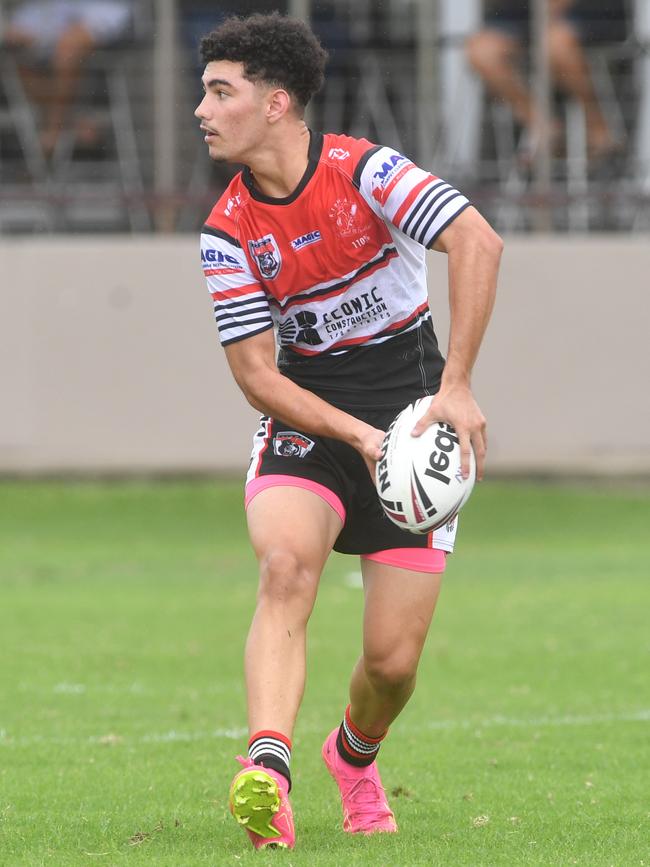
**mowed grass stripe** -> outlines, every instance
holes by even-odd
[[[480,485],[463,514],[457,554],[453,556],[422,664],[417,692],[381,750],[382,774],[401,827],[396,838],[350,839],[342,834],[337,793],[318,757],[322,739],[338,721],[346,699],[348,673],[359,650],[362,593],[347,580],[356,559],[333,556],[326,570],[310,628],[308,685],[296,732],[293,771],[299,847],[282,861],[294,865],[402,865],[637,864],[650,862],[649,744],[648,707],[650,500],[649,492],[492,483]],[[246,542],[240,483],[12,484],[0,485],[0,664],[0,864],[104,864],[209,865],[277,862],[277,854],[255,855],[227,813],[226,796],[245,724],[241,655],[256,591],[256,565]]]

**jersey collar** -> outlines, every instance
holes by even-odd
[[[256,187],[249,167],[245,167],[242,171],[242,180],[254,200],[271,205],[288,205],[295,201],[303,191],[317,169],[323,146],[323,135],[309,130],[310,140],[308,151],[308,165],[298,185],[288,197],[273,197],[265,195]]]

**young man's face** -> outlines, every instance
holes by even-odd
[[[214,61],[207,64],[202,80],[205,94],[194,114],[201,122],[210,157],[216,161],[243,162],[263,142],[266,131],[266,112],[268,88],[254,83],[243,77],[243,64],[229,61]]]

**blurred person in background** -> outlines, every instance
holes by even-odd
[[[27,92],[39,108],[42,120],[41,143],[45,156],[52,156],[62,131],[67,127],[71,107],[77,94],[85,60],[98,48],[109,46],[128,34],[132,19],[132,0],[25,0],[18,4],[10,17],[5,35],[5,44],[23,51],[18,66]],[[98,132],[91,119],[80,120],[75,131],[79,145],[91,147],[97,144]]]
[[[586,125],[588,156],[592,161],[601,162],[621,151],[624,144],[612,132],[597,97],[583,46],[623,40],[626,35],[624,0],[548,0],[550,16],[548,43],[551,75],[556,86],[583,106]],[[530,25],[534,7],[530,0],[486,0],[484,28],[466,41],[466,54],[473,68],[478,72],[492,95],[509,104],[515,118],[525,131],[523,157],[532,158],[543,137],[549,137],[552,152],[561,151],[563,130],[559,119],[553,118],[549,129],[544,129],[535,101],[520,69],[525,50],[530,44]]]

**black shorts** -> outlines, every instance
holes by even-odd
[[[261,490],[272,485],[292,484],[312,490],[328,502],[341,518],[343,526],[333,548],[340,553],[366,555],[398,550],[453,552],[457,519],[426,535],[413,534],[394,525],[384,514],[372,479],[361,455],[351,446],[336,439],[305,434],[278,420],[262,415],[260,427],[255,436],[251,460],[246,482],[246,504]],[[355,415],[380,430],[386,430],[398,411],[394,409],[356,411]],[[442,571],[442,569],[427,568],[420,571]],[[392,565],[403,565],[393,558]],[[444,555],[436,559],[444,564]],[[384,562],[391,562],[385,558],[377,558]]]

